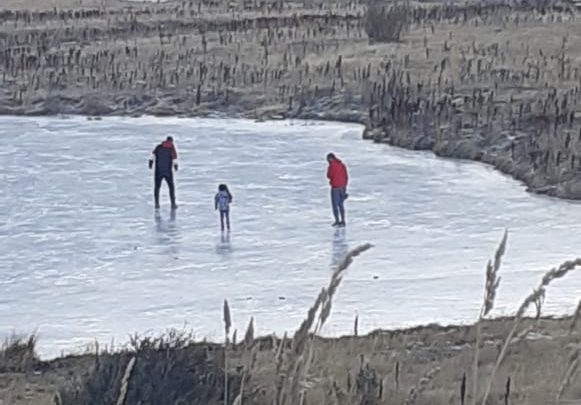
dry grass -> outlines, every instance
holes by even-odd
[[[517,311],[512,328],[505,340],[501,350],[498,356],[494,367],[486,385],[486,390],[481,404],[485,405],[491,391],[495,376],[506,355],[509,346],[526,312],[533,303],[537,303],[537,312],[540,317],[540,309],[542,304],[542,300],[545,296],[547,287],[554,281],[563,277],[570,272],[581,266],[581,257],[573,260],[565,262],[559,266],[549,270],[543,277],[538,287],[528,296],[525,299]]]
[[[37,335],[33,334],[27,337],[15,335],[7,339],[0,348],[0,372],[30,372],[39,361],[36,351]]]
[[[126,398],[127,396],[128,386],[132,371],[135,365],[136,357],[132,357],[127,366],[124,373],[121,383],[121,388],[118,399],[116,403],[118,405],[125,405]]]
[[[376,3],[369,6],[364,17],[364,25],[367,36],[371,42],[399,42],[403,31],[408,28],[408,22],[409,6],[402,4],[385,5],[385,4]]]
[[[495,255],[493,264],[490,260],[487,264],[486,270],[484,302],[476,324],[476,339],[474,351],[474,360],[472,378],[472,404],[476,405],[478,396],[478,386],[479,378],[478,373],[480,348],[481,344],[481,323],[494,307],[496,292],[500,284],[500,278],[498,275],[500,268],[502,258],[506,250],[506,246],[508,237],[508,233],[506,231]],[[464,398],[464,394],[461,396]]]
[[[64,0],[60,8],[47,7],[45,2],[21,0],[17,12],[8,12],[1,7],[15,8],[14,3],[1,2],[0,11],[0,113],[25,114],[80,113],[90,115],[122,114],[201,115],[216,111],[255,117],[294,117],[349,120],[364,123],[375,140],[412,148],[431,149],[440,155],[482,160],[526,182],[534,191],[581,199],[581,125],[576,115],[581,94],[581,31],[576,10],[566,5],[540,5],[408,3],[404,6],[386,6],[386,13],[373,11],[386,5],[375,1],[369,10],[365,4],[340,0],[330,2],[174,1],[163,4],[84,1],[82,8]],[[398,43],[368,43],[375,36],[399,37]],[[378,19],[375,31],[368,28],[371,17]],[[394,33],[382,34],[380,28],[393,29]]]

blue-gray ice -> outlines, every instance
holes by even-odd
[[[406,151],[361,141],[361,126],[330,123],[277,122],[256,123],[244,120],[115,118],[101,120],[2,117],[0,123],[3,144],[0,153],[0,338],[14,332],[39,331],[41,352],[46,356],[77,349],[97,339],[102,343],[126,341],[129,334],[164,331],[169,328],[192,328],[200,338],[222,339],[222,300],[229,299],[235,328],[244,329],[251,315],[255,317],[260,334],[296,329],[320,288],[327,284],[333,265],[349,248],[368,241],[376,246],[353,263],[340,287],[325,335],[351,332],[355,315],[359,314],[360,331],[437,322],[448,324],[476,319],[482,297],[485,263],[495,250],[506,226],[511,232],[495,314],[510,314],[550,267],[581,254],[581,204],[528,194],[522,185],[480,164],[438,159],[430,154]],[[158,217],[153,213],[152,176],[146,162],[155,144],[171,133],[175,139],[181,167],[176,176],[179,208],[174,218],[170,213],[166,187],[162,191],[162,208]],[[324,157],[331,150],[348,164],[351,179],[347,229],[333,230]],[[581,276],[572,275],[550,288],[546,302],[546,313],[561,314],[572,311],[581,295]],[[222,238],[212,199],[220,182],[228,184],[234,196],[231,236]]]

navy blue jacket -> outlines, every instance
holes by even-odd
[[[172,141],[164,141],[155,148],[152,153],[153,155],[150,161],[150,167],[154,161],[155,163],[155,175],[172,175],[172,166],[177,165],[177,152],[174,145]]]

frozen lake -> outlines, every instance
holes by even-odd
[[[361,126],[330,123],[277,122],[259,123],[240,120],[121,118],[103,120],[1,117],[0,182],[0,339],[15,332],[39,331],[41,353],[47,356],[78,349],[91,342],[126,342],[129,334],[158,332],[171,328],[192,328],[200,338],[222,339],[222,301],[229,299],[235,328],[244,329],[252,314],[260,334],[296,329],[320,288],[327,284],[332,266],[349,248],[368,241],[376,246],[357,260],[349,270],[337,296],[325,334],[350,333],[356,313],[362,331],[438,322],[447,324],[475,320],[481,301],[485,262],[493,253],[506,226],[511,232],[495,314],[510,314],[536,284],[546,269],[581,253],[581,204],[527,194],[522,185],[480,164],[438,159],[430,154],[401,150],[360,140]],[[152,176],[146,164],[153,147],[169,134],[174,136],[180,157],[180,170],[176,177],[179,208],[172,217],[164,185],[160,215],[153,214]],[[333,230],[325,170],[325,154],[333,150],[350,168],[351,185],[346,230]],[[581,295],[581,275],[573,275],[549,288],[545,313],[571,313]],[[232,211],[233,230],[229,238],[221,237],[212,198],[220,181],[228,184],[234,196]]]

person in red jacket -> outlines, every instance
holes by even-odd
[[[331,188],[331,200],[333,213],[335,220],[332,226],[338,226],[343,227],[346,225],[344,203],[348,196],[346,189],[348,184],[348,173],[345,164],[332,153],[327,154],[328,167],[327,174]]]

